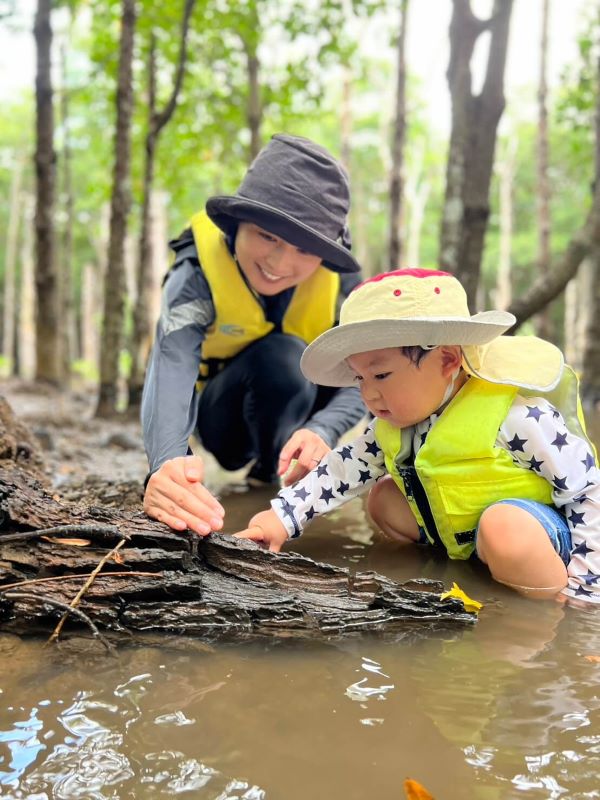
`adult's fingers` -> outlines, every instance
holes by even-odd
[[[166,463],[149,479],[144,498],[144,509],[149,516],[160,520],[177,530],[182,530],[182,523],[203,536],[213,530],[221,530],[223,523],[224,509],[203,484],[186,479],[185,458],[179,458]]]

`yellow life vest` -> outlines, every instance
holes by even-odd
[[[411,477],[415,471],[424,492],[439,539],[452,559],[466,559],[473,553],[475,533],[481,514],[492,503],[509,498],[528,499],[552,505],[552,487],[544,478],[515,464],[507,451],[495,446],[498,431],[508,412],[518,391],[517,387],[495,384],[471,376],[430,430],[411,467],[405,463],[410,456],[411,436],[402,437],[401,430],[382,420],[377,420],[375,427],[376,439],[385,456],[386,468],[406,498],[419,525],[423,527],[431,544],[436,542],[435,531],[423,510],[423,503],[418,504],[414,494],[421,489]]]
[[[210,286],[216,317],[202,345],[202,360],[199,379],[204,380],[209,376],[209,363],[222,362],[236,355],[253,342],[265,336],[273,330],[274,324],[266,319],[262,306],[245,281],[227,246],[222,232],[202,210],[191,219],[191,226],[202,269]],[[340,275],[320,266],[311,276],[296,287],[282,322],[282,332],[296,336],[308,344],[334,325],[340,286]]]

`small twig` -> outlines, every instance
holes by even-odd
[[[76,608],[83,597],[106,562],[112,557],[125,545],[127,540],[124,537],[112,550],[105,554],[79,591],[70,603],[69,608]],[[67,618],[68,614],[65,613],[48,640],[48,643],[57,640]]]
[[[130,536],[120,531],[116,526],[110,525],[85,525],[69,524],[43,529],[13,534],[0,534],[0,545],[6,543],[23,542],[43,536],[49,536],[49,537],[75,534],[93,536],[100,536],[101,538],[116,537],[122,540],[129,540]]]
[[[58,581],[63,581],[90,577],[93,573],[79,573],[75,574],[65,574],[43,578],[29,579],[0,586],[0,593],[12,588],[35,584]],[[99,574],[95,577],[100,578],[108,578],[115,577],[132,576],[136,577],[140,576],[145,577],[163,577],[163,572],[127,571],[116,571]]]
[[[70,614],[72,614],[82,620],[90,629],[94,637],[99,639],[110,653],[114,650],[113,646],[108,642],[88,616],[79,609],[54,599],[28,592],[10,592],[3,595],[8,599],[17,599],[32,600],[43,605],[52,606],[64,611],[63,619]]]

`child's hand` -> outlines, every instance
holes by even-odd
[[[249,522],[247,528],[234,534],[237,537],[251,540],[259,543],[266,547],[271,551],[275,552],[279,552],[282,546],[288,539],[288,535],[286,529],[273,510],[269,510],[260,512],[253,516]]]

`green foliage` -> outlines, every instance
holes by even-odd
[[[310,136],[341,156],[343,82],[350,78],[350,171],[352,191],[351,225],[355,247],[368,273],[389,268],[388,259],[389,150],[395,77],[394,55],[390,47],[397,32],[399,0],[206,0],[196,0],[190,28],[186,75],[175,113],[160,135],[156,156],[155,187],[168,193],[169,233],[175,237],[210,194],[234,192],[248,165],[250,144],[248,58],[258,58],[262,140],[280,130]],[[69,9],[73,19],[57,28],[57,43],[67,42],[66,86],[55,85],[57,168],[61,177],[64,141],[68,133],[75,207],[74,250],[74,284],[78,288],[83,265],[104,259],[114,156],[113,148],[121,0],[66,0],[59,5]],[[600,54],[600,21],[597,9],[592,11],[579,42],[579,58],[564,76],[551,113],[552,251],[558,258],[589,207],[593,164],[593,144],[597,59]],[[184,0],[138,0],[134,67],[135,101],[132,137],[131,187],[134,203],[130,221],[130,234],[137,234],[141,198],[144,145],[148,129],[148,57],[152,40],[156,47],[158,109],[162,109],[171,94],[180,44]],[[405,180],[428,188],[417,266],[436,267],[445,179],[446,143],[427,121],[425,89],[409,75]],[[518,139],[514,188],[514,229],[512,245],[517,291],[525,290],[534,279],[537,244],[535,199],[536,129],[530,115],[513,106],[507,136]],[[33,89],[4,107],[0,136],[0,229],[6,230],[12,166],[17,155],[28,159],[24,185],[33,192]],[[488,294],[495,286],[499,247],[498,188],[495,181],[483,269],[484,286]],[[360,35],[371,18],[383,20],[379,56],[366,58]],[[58,99],[62,90],[68,93],[69,120],[60,120]],[[57,219],[64,217],[64,189],[61,178]],[[405,231],[410,226],[413,210],[405,195]],[[506,141],[499,141],[497,153],[501,158]],[[0,15],[11,3],[0,0]],[[3,268],[4,249],[0,247],[0,276]],[[88,368],[83,363],[76,368],[84,375]]]

